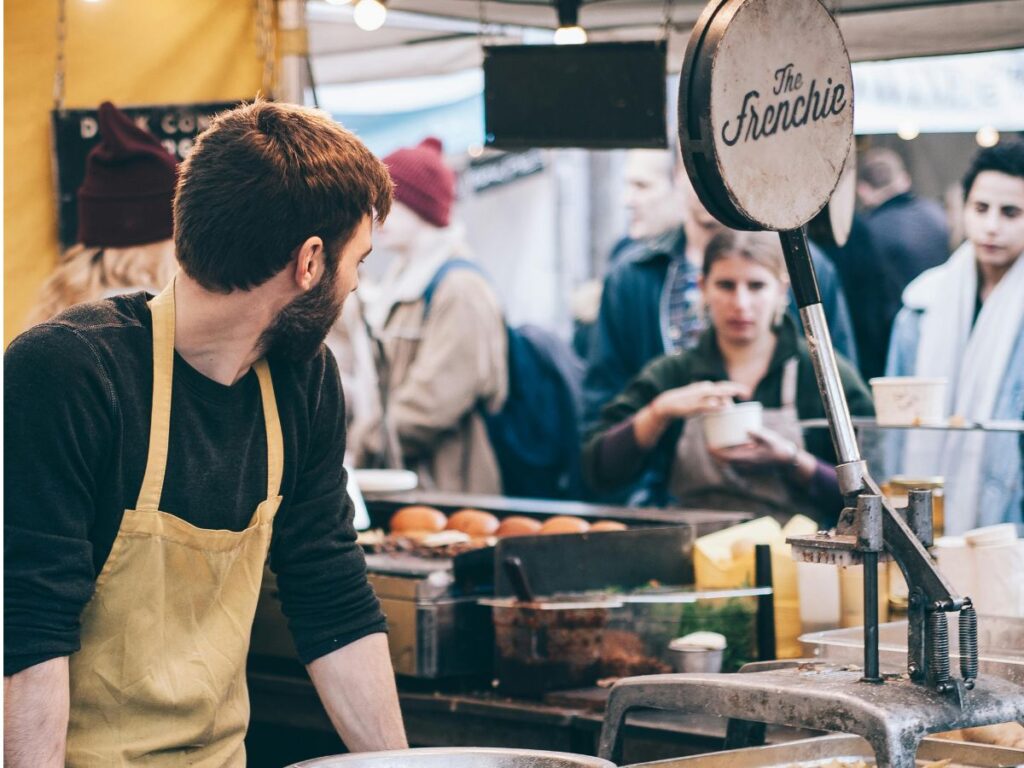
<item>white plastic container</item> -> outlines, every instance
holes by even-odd
[[[884,426],[940,425],[946,422],[946,400],[947,378],[899,377],[877,377],[870,379],[878,424]]]
[[[963,534],[963,538],[967,545],[973,547],[1005,546],[1014,544],[1017,540],[1016,525],[1012,523],[1003,523],[970,530]]]
[[[750,442],[749,431],[762,429],[763,422],[762,418],[763,408],[760,402],[743,402],[722,411],[702,415],[704,435],[709,448],[725,448],[744,444]]]

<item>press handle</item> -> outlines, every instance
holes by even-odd
[[[510,580],[514,593],[519,601],[528,602],[534,602],[535,600],[533,592],[530,586],[522,560],[517,556],[509,556],[504,559],[503,564],[507,575]]]

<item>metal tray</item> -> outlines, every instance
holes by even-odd
[[[549,751],[489,748],[421,748],[412,750],[340,755],[318,758],[294,764],[287,768],[616,768],[610,763],[595,757]]]
[[[868,742],[859,737],[847,735],[834,735],[754,748],[741,749],[633,765],[624,768],[731,768],[819,768],[832,762],[849,763],[864,762],[874,766],[874,754]],[[959,766],[986,768],[1024,765],[1024,750],[1012,749],[940,739],[923,739],[918,752],[918,766],[924,766],[931,762],[947,759],[953,760],[948,768]]]
[[[978,654],[981,673],[1002,678],[1024,686],[1024,618],[982,615],[978,620]],[[863,664],[864,627],[854,627],[804,634],[798,639],[807,646],[812,647],[816,656],[829,663]],[[907,620],[879,625],[879,651],[882,666],[891,671],[904,671],[907,663]],[[954,623],[949,634],[951,664],[956,668],[959,660],[959,637]]]

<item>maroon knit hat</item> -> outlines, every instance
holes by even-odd
[[[448,225],[455,194],[455,174],[444,162],[442,141],[433,137],[428,137],[415,147],[396,150],[383,159],[395,184],[394,197],[417,213],[423,219],[437,227],[444,227]]]
[[[124,113],[108,101],[99,107],[99,133],[102,140],[87,154],[85,179],[78,191],[78,241],[86,246],[103,247],[124,247],[154,242],[170,238],[173,232],[172,202],[175,188],[177,160],[159,142],[153,135],[140,128]]]

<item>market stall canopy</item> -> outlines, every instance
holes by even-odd
[[[382,29],[367,33],[354,26],[351,7],[312,2],[309,7],[310,42],[315,76],[318,84],[345,83],[452,72],[482,65],[481,43],[502,40],[510,42],[550,42],[551,31],[557,26],[557,15],[551,0],[390,0],[388,20]],[[853,61],[863,61],[1007,49],[1024,46],[1024,0],[827,0],[826,4],[835,14]],[[664,33],[667,7],[670,13],[669,71],[678,73],[690,31],[705,3],[696,0],[582,0],[578,18],[592,41],[659,39]]]

